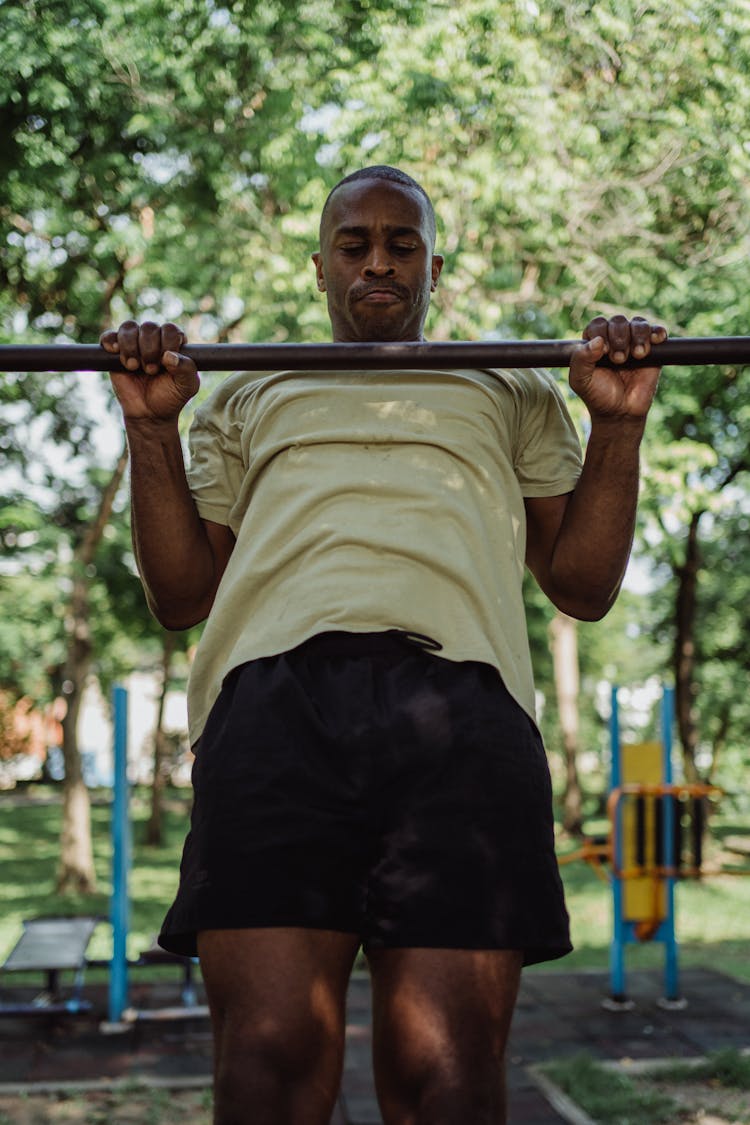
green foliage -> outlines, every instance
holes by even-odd
[[[101,472],[91,465],[78,483],[59,477],[54,492],[44,474],[30,497],[11,495],[0,503],[0,538],[5,553],[0,574],[0,603],[9,608],[0,615],[0,684],[14,695],[27,695],[42,704],[58,694],[69,628],[68,602],[75,563],[72,552],[80,542],[94,514],[101,485]],[[106,690],[114,677],[143,659],[144,653],[135,649],[146,640],[156,652],[159,630],[147,612],[132,558],[126,508],[121,504],[109,523],[95,563],[90,564],[85,575],[91,581],[89,622],[98,659],[96,666]]]
[[[50,701],[54,674],[63,657],[63,625],[58,607],[59,599],[58,584],[55,576],[48,573],[5,577],[0,584],[0,599],[14,607],[13,616],[0,615],[0,683],[16,697],[27,696],[41,703]]]
[[[369,8],[355,2],[328,7],[317,0],[264,4],[240,0],[226,7],[198,0],[168,4],[128,0],[112,5],[66,0],[50,4],[30,1],[0,8],[0,133],[5,139],[2,217],[8,231],[0,276],[7,284],[6,322],[26,324],[31,331],[95,338],[109,320],[112,296],[121,294],[117,313],[206,316],[211,335],[226,324],[223,307],[238,281],[243,251],[262,265],[254,293],[267,292],[263,272],[288,272],[287,262],[273,250],[275,221],[307,187],[316,143],[298,124],[308,104],[303,95],[327,77],[332,47],[344,65],[377,52],[379,39]],[[396,4],[394,10],[413,20],[421,6]],[[246,294],[240,283],[234,303]]]

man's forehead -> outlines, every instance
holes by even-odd
[[[363,179],[342,185],[331,198],[324,225],[328,232],[351,227],[367,228],[374,223],[396,229],[413,229],[419,232],[429,228],[426,202],[419,191],[407,185],[376,179],[369,180]]]

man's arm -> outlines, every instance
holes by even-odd
[[[179,412],[199,388],[199,378],[193,361],[178,353],[185,341],[184,333],[174,325],[137,324],[128,321],[115,332],[104,333],[100,341],[105,350],[120,354],[124,370],[112,373],[112,383],[123,411],[131,462],[131,514],[134,551],[149,607],[161,624],[170,629],[185,629],[206,618],[235,543],[230,528],[200,519],[187,482],[178,425]]]
[[[600,317],[590,323],[584,334],[585,341],[571,358],[570,383],[586,404],[592,420],[581,476],[573,492],[565,496],[527,499],[527,564],[544,592],[560,610],[578,619],[597,620],[606,614],[617,597],[630,554],[634,532],[639,482],[639,449],[659,375],[659,368],[651,366],[628,370],[596,367],[604,353],[620,364],[630,356],[646,360],[652,344],[664,341],[667,331],[640,318],[613,317],[610,321]]]

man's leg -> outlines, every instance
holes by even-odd
[[[385,1125],[504,1125],[506,1121],[505,1050],[520,980],[523,954],[515,951],[477,951],[416,948],[372,951],[370,958],[373,986],[373,1016],[375,1079]]]
[[[351,934],[293,928],[202,931],[198,936],[198,951],[211,1014],[214,1037],[214,1125],[328,1125],[338,1091],[343,1059],[347,983],[360,940]]]

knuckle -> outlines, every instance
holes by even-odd
[[[605,336],[607,332],[607,327],[608,323],[606,318],[602,316],[597,316],[589,322],[584,332],[584,338],[591,339],[600,336]]]
[[[178,326],[170,322],[163,325],[161,332],[161,337],[164,344],[165,348],[170,349],[178,350],[186,340],[185,332]]]

